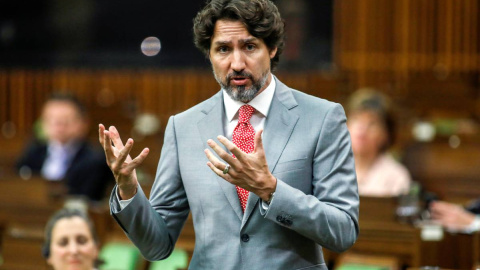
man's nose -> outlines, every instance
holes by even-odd
[[[242,52],[238,50],[235,50],[232,55],[231,69],[238,72],[244,70],[246,66],[245,62],[245,58]]]

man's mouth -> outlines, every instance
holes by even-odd
[[[248,77],[238,76],[234,76],[236,77],[232,77],[230,81],[231,81],[231,83],[238,86],[239,85],[244,85],[246,84],[248,79],[249,79]]]

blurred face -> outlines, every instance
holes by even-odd
[[[349,116],[347,124],[351,135],[352,145],[354,154],[360,156],[376,156],[380,152],[382,147],[387,143],[388,135],[385,127],[380,117],[376,113],[367,111],[362,111],[360,112],[355,112]]]
[[[254,37],[250,34],[242,23],[238,21],[219,20],[216,22],[209,55],[213,70],[214,75],[217,81],[234,100],[241,101],[246,103],[253,99],[256,95],[267,87],[271,80],[270,71],[270,59],[274,57],[276,52],[276,48],[270,51],[263,40]]]
[[[50,248],[50,256],[47,261],[55,270],[92,270],[98,254],[98,250],[86,221],[79,217],[61,218],[55,225],[52,231],[52,238]]]
[[[49,101],[44,108],[42,117],[43,123],[43,127],[47,137],[51,141],[55,141],[63,144],[73,140],[78,139],[83,136],[86,130],[86,125],[85,121],[80,114],[75,106],[69,102],[63,101]]]

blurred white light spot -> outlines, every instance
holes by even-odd
[[[449,146],[454,149],[458,148],[459,147],[461,143],[461,139],[456,135],[453,135],[449,137]]]
[[[156,37],[146,37],[141,44],[141,50],[144,55],[149,56],[154,56],[158,54],[160,52],[161,46],[160,40]]]
[[[29,180],[32,176],[32,171],[30,167],[26,166],[22,166],[19,170],[19,176],[24,180]]]
[[[156,116],[152,114],[147,113],[137,116],[134,122],[134,128],[135,132],[139,135],[146,136],[152,135],[158,132],[160,127],[160,121],[157,116]]]
[[[417,141],[424,142],[429,142],[433,140],[436,134],[435,126],[432,123],[424,121],[417,121],[413,126],[412,132],[413,136]]]
[[[13,138],[16,134],[16,126],[13,122],[9,121],[8,121],[4,123],[3,124],[1,128],[2,135],[6,138],[9,139]]]

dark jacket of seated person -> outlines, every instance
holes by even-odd
[[[59,170],[65,170],[59,179],[50,179],[45,173],[44,164],[45,166],[49,153],[49,147],[47,143],[37,140],[29,144],[17,164],[17,170],[28,168],[33,175],[41,176],[47,180],[56,181],[62,181],[65,183],[68,195],[82,195],[93,201],[101,201],[105,196],[108,185],[113,183],[113,177],[111,172],[106,163],[104,153],[95,148],[87,142],[79,142],[72,154],[65,162],[65,169]]]

